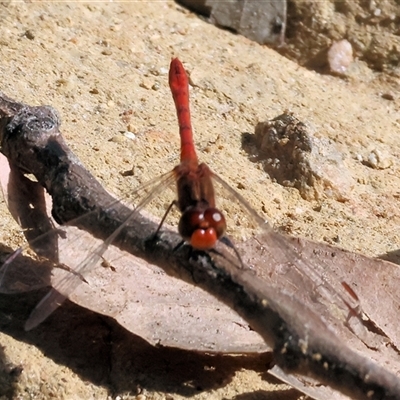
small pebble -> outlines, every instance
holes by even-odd
[[[132,140],[136,138],[136,135],[132,132],[128,131],[127,130],[124,134],[125,137],[129,139],[133,139]]]
[[[100,45],[105,47],[109,47],[110,45],[110,43],[105,39],[101,39],[96,42],[96,43]]]
[[[60,78],[55,81],[56,86],[67,86],[69,82],[68,80],[64,78]]]
[[[168,68],[162,67],[160,69],[160,75],[164,75],[168,74],[168,70],[169,72]]]
[[[385,93],[383,93],[382,92],[381,97],[384,99],[392,101],[394,100],[394,96],[393,93],[389,92]]]
[[[122,27],[121,25],[112,25],[114,26],[110,26],[110,30],[116,32],[120,31]]]
[[[346,39],[339,41],[332,44],[328,52],[328,61],[331,72],[338,74],[344,74],[349,66],[353,60],[353,54],[352,45]]]
[[[123,111],[120,115],[123,122],[127,124],[129,123],[133,114],[133,110],[132,109],[128,109],[124,111]],[[130,130],[129,128],[128,126],[128,130]]]
[[[136,128],[134,124],[130,123],[131,124],[128,124],[126,128],[127,128],[127,131],[134,133],[136,130]]]
[[[374,169],[386,169],[392,166],[393,164],[393,160],[389,153],[385,151],[377,150],[379,149],[373,149],[364,160],[364,163]]]
[[[335,236],[331,239],[336,243],[340,243],[340,236],[338,235]]]
[[[139,86],[148,90],[152,88],[153,84],[152,85],[152,80],[145,78],[140,82]]]
[[[115,135],[117,136],[114,136],[110,139],[109,140],[110,142],[119,143],[123,143],[125,142],[125,138],[124,137],[120,135]]]
[[[379,17],[381,14],[381,10],[380,8],[376,8],[373,12],[373,14],[375,17]]]
[[[25,37],[30,40],[34,40],[35,36],[34,32],[32,30],[28,29],[24,34]]]

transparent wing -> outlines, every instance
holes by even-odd
[[[362,322],[360,302],[355,293],[342,277],[333,275],[328,266],[321,258],[307,256],[302,248],[302,241],[275,232],[267,222],[263,220],[242,196],[218,175],[213,174],[214,181],[219,184],[231,199],[238,203],[240,207],[259,228],[259,232],[246,239],[243,243],[238,242],[236,246],[239,253],[248,255],[248,259],[243,259],[243,264],[252,267],[252,263],[263,261],[262,265],[254,265],[254,270],[268,284],[277,285],[284,292],[299,299],[323,314],[325,309],[345,324],[365,342],[367,343],[366,330]],[[308,242],[309,246],[314,243]]]
[[[100,262],[105,251],[127,224],[156,196],[173,183],[175,178],[172,171],[146,183],[132,192],[134,198],[141,198],[137,205],[132,211],[126,221],[122,224],[104,241],[103,241],[72,225],[81,225],[84,219],[91,217],[94,211],[69,222],[67,227],[60,227],[45,234],[32,241],[29,245],[18,250],[8,257],[0,269],[0,293],[13,293],[31,290],[50,285],[54,288],[49,292],[34,309],[25,326],[27,330],[35,327],[45,319],[83,282],[90,271]],[[47,255],[52,260],[39,268],[32,268],[32,260],[23,254],[30,248],[34,248],[36,252]],[[57,251],[47,249],[45,244],[53,243],[56,238]],[[114,201],[106,208],[111,210],[122,203],[119,201]]]

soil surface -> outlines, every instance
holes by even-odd
[[[318,73],[280,55],[274,50],[213,26],[172,1],[80,4],[0,3],[0,90],[10,97],[32,105],[49,104],[59,110],[63,123],[61,130],[73,151],[106,188],[120,197],[128,197],[130,189],[174,167],[179,155],[176,115],[168,86],[168,68],[171,57],[178,56],[190,73],[192,118],[200,158],[234,187],[274,226],[292,235],[330,243],[355,252],[399,262],[400,239],[398,205],[400,193],[399,68],[394,56],[386,57],[387,48],[376,45],[385,42],[385,34],[394,40],[393,22],[400,14],[399,5],[394,0],[383,2],[380,13],[366,2],[315,2],[340,15],[323,13],[323,8],[295,11],[304,18],[303,30],[291,23],[289,52],[292,58],[301,52],[293,37],[301,44],[310,32],[321,42],[327,26],[315,22],[328,14],[338,23],[329,25],[332,39],[351,38],[343,27],[357,26],[357,39],[373,32],[375,54],[367,52],[352,64],[346,77],[339,78]],[[265,374],[269,359],[265,356],[215,356],[165,348],[155,348],[128,333],[111,320],[67,303],[36,329],[27,333],[23,331],[23,322],[43,292],[0,298],[0,397],[6,399],[90,399],[126,398],[131,399],[299,399],[302,395]],[[306,200],[297,189],[279,184],[267,174],[255,147],[244,140],[252,136],[257,122],[273,119],[288,110],[313,130],[315,137],[329,140],[343,156],[346,168],[342,171],[352,182],[341,202],[328,195]],[[0,243],[3,250],[15,249],[23,243],[23,235],[7,210],[5,203],[0,202]],[[161,217],[168,202],[162,197],[148,208],[150,212]],[[359,15],[371,13],[379,20],[373,29]],[[313,13],[315,26],[304,27]],[[328,8],[335,3],[344,5],[340,10]],[[387,11],[390,16],[382,22],[379,17]],[[307,65],[307,60],[299,56],[301,64]]]

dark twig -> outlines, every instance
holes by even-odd
[[[115,244],[135,255],[159,265],[168,273],[200,286],[236,310],[264,339],[274,350],[276,363],[286,371],[311,376],[357,399],[400,399],[400,379],[375,363],[351,350],[332,333],[315,313],[310,312],[300,302],[257,277],[253,270],[243,268],[236,263],[228,262],[222,257],[207,262],[203,257],[188,259],[188,246],[176,246],[180,240],[178,235],[170,232],[163,234],[159,240],[149,240],[157,228],[156,224],[139,215],[135,221],[128,224]],[[0,135],[1,151],[11,163],[22,171],[32,173],[51,195],[53,202],[53,215],[58,222],[66,222],[92,210],[91,217],[85,219],[83,228],[96,236],[105,239],[129,216],[130,210],[119,204],[111,210],[105,206],[114,201],[91,174],[87,172],[75,155],[69,150],[59,131],[60,120],[56,111],[50,106],[31,107],[13,101],[0,94]]]

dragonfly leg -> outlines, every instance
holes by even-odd
[[[177,206],[177,201],[175,200],[171,202],[166,211],[155,233],[154,234],[153,239],[157,237],[160,230],[167,216],[171,210],[173,206]]]
[[[181,241],[173,248],[173,252],[174,252],[180,249],[185,243],[185,241],[183,240]]]
[[[239,261],[241,267],[244,268],[244,265],[241,257],[240,254],[232,242],[227,236],[224,236],[218,239],[228,247],[232,249],[234,252]]]

